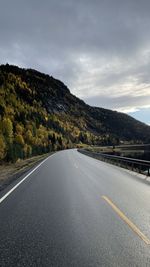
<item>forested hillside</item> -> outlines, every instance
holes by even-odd
[[[150,127],[138,121],[127,115],[120,113],[100,108],[91,107],[70,93],[69,89],[60,81],[50,76],[31,69],[23,69],[6,64],[0,66],[0,160],[15,161],[19,158],[26,158],[35,155],[45,153],[51,151],[75,147],[83,144],[102,145],[118,144],[122,140],[126,140],[134,142],[150,142]]]

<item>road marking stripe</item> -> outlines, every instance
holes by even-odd
[[[1,198],[0,199],[0,204],[12,193],[15,189],[29,177],[33,172],[37,169],[46,161],[51,157],[54,155],[55,154],[51,155],[47,158],[44,160],[37,166],[29,173],[19,182],[10,190]]]
[[[122,211],[118,208],[117,207],[108,197],[104,196],[101,197],[112,207],[112,208],[119,216],[136,234],[148,245],[150,245],[150,239],[149,239],[139,230],[135,224],[130,221]]]

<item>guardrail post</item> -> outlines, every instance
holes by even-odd
[[[141,173],[141,165],[139,165],[139,173]]]
[[[134,165],[132,162],[132,170],[133,172]]]

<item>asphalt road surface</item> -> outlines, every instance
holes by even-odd
[[[132,174],[121,168],[102,162],[81,154],[75,150],[64,151],[58,152],[50,157],[27,177],[15,188],[13,188],[23,177],[10,186],[0,194],[0,267],[6,266],[10,267],[51,266],[69,267],[73,266],[77,267],[114,266],[150,266],[150,186],[149,182],[139,178],[137,174]],[[11,189],[13,190],[7,195],[5,194]]]

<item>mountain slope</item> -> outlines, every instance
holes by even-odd
[[[91,144],[117,144],[121,140],[127,140],[135,142],[148,142],[150,138],[150,127],[140,122],[125,114],[101,108],[91,107],[75,96],[71,94],[68,88],[60,81],[50,76],[31,69],[22,69],[15,66],[7,65],[0,65],[0,153],[0,159],[15,160],[20,157],[22,158],[54,150],[70,147],[80,143]]]

